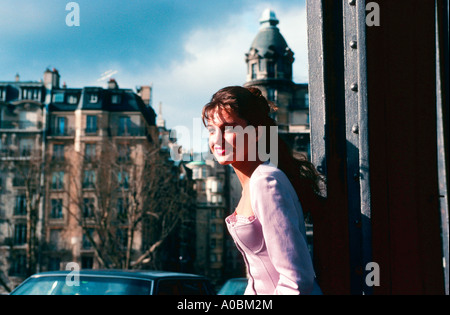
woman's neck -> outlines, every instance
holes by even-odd
[[[245,190],[248,186],[249,181],[251,176],[256,168],[261,164],[263,163],[262,161],[258,160],[254,161],[238,161],[233,163],[232,166],[241,184],[243,190]]]

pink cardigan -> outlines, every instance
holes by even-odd
[[[247,268],[249,279],[245,294],[321,294],[321,290],[315,280],[315,276],[311,257],[307,246],[304,219],[301,205],[293,187],[285,174],[274,165],[267,161],[256,168],[250,179],[250,187],[251,205],[255,215],[249,218],[239,216],[234,214],[226,218],[227,227],[237,247],[243,255]]]

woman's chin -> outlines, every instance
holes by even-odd
[[[214,156],[217,162],[221,165],[227,165],[232,163],[233,161],[233,160],[230,155],[219,155],[215,154]]]

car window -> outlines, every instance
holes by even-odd
[[[248,280],[244,278],[238,278],[236,279],[231,279],[227,281],[223,287],[219,290],[218,295],[243,295],[246,289],[248,282]]]
[[[207,288],[203,280],[199,279],[169,279],[165,280],[159,280],[158,286],[156,294],[159,295],[204,295],[208,294]]]
[[[81,276],[78,285],[67,285],[65,276],[50,276],[46,277],[32,278],[27,281],[15,291],[14,290],[13,295],[150,295],[151,282],[137,279],[119,278],[109,277]]]

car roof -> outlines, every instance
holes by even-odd
[[[150,270],[152,271],[142,270],[102,270],[82,269],[78,271],[80,276],[90,276],[111,277],[130,278],[146,280],[155,280],[171,278],[179,278],[206,279],[205,277],[198,275],[184,273],[164,271],[158,271]],[[35,274],[31,277],[35,278],[53,276],[66,276],[75,272],[76,271],[50,271],[48,272],[43,272]]]

